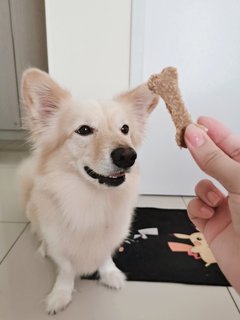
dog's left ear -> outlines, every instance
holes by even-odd
[[[146,83],[145,83],[141,85],[140,85],[134,89],[123,93],[116,97],[115,98],[116,100],[124,102],[132,106],[137,114],[141,117],[143,116],[144,117],[151,113],[158,103],[159,101],[159,96],[150,91]]]
[[[131,131],[133,142],[136,146],[141,142],[143,136],[145,123],[149,115],[154,109],[157,105],[159,101],[159,96],[155,94],[149,90],[146,83],[139,86],[134,89],[121,94],[114,99],[124,104],[128,108],[130,112],[133,116],[134,127]]]

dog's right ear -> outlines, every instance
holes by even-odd
[[[143,139],[145,123],[149,115],[154,109],[157,105],[159,101],[159,96],[150,91],[146,83],[145,83],[133,89],[123,93],[113,98],[118,102],[122,102],[133,117],[132,116],[133,122],[133,130],[131,130],[131,135],[134,146],[137,147]]]
[[[34,122],[29,126],[31,127],[35,125],[38,127],[47,125],[51,117],[59,110],[61,101],[69,97],[70,96],[69,92],[63,89],[46,73],[38,69],[35,68],[31,68],[26,70],[23,74],[22,79],[22,96],[23,102],[27,110],[26,114],[27,122]]]

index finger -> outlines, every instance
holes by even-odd
[[[194,124],[190,124],[186,129],[185,134],[185,140],[189,150],[199,167],[206,173],[221,183],[229,192],[236,193],[240,193],[240,164],[232,159],[217,146],[205,132]]]
[[[208,129],[207,133],[217,146],[221,149],[228,155],[235,160],[239,162],[240,162],[240,136],[235,134],[223,124],[219,121],[215,119],[208,117],[203,117],[203,116],[199,118],[197,122],[202,125]]]

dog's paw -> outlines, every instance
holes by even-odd
[[[52,291],[47,297],[46,304],[47,304],[46,309],[48,314],[51,315],[56,315],[59,311],[63,311],[71,301],[72,299],[72,295],[68,292],[64,290],[60,290],[56,291]]]
[[[124,273],[123,273],[118,269],[117,268],[113,270],[105,273],[103,274],[101,274],[100,283],[108,287],[119,290],[120,289],[123,287],[126,277]]]

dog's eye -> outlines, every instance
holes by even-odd
[[[127,133],[128,135],[129,130],[129,126],[125,124],[125,125],[122,126],[121,131],[122,133],[126,135]]]
[[[82,125],[80,128],[75,131],[76,133],[80,135],[85,136],[92,134],[93,134],[94,130],[94,129],[86,125]]]

